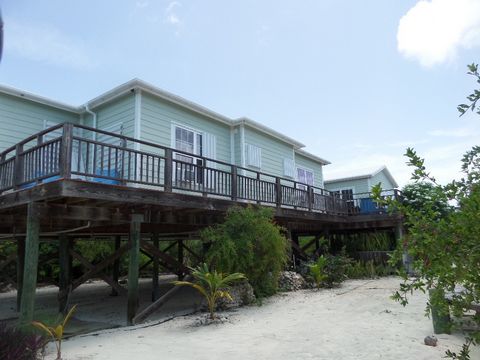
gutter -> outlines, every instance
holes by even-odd
[[[97,114],[89,109],[88,103],[86,104],[85,105],[85,111],[91,115],[92,115],[93,122],[92,127],[96,129],[97,129]],[[96,134],[94,131],[92,134],[92,140],[96,140]]]

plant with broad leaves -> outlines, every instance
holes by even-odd
[[[215,320],[215,310],[217,302],[220,298],[226,298],[232,301],[232,298],[228,290],[231,284],[236,281],[241,280],[246,278],[244,274],[240,273],[225,274],[219,273],[216,270],[210,271],[207,264],[203,263],[196,268],[191,269],[192,271],[192,275],[195,280],[194,282],[186,281],[175,281],[173,285],[182,286],[190,286],[197,290],[206,300],[210,315],[210,319]]]
[[[323,283],[327,278],[327,274],[326,274],[325,270],[327,263],[327,259],[323,256],[319,256],[315,263],[309,265],[309,269],[310,275],[314,282],[318,290],[320,288]]]
[[[61,353],[61,347],[65,328],[76,309],[76,304],[70,310],[63,320],[56,325],[50,326],[42,322],[36,321],[32,322],[33,325],[47,333],[50,337],[51,336],[55,343],[57,352],[57,360],[62,360]]]

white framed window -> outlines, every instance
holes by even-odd
[[[258,168],[261,168],[261,158],[262,154],[261,150],[263,150],[259,147],[251,144],[245,144],[246,146],[246,165]]]
[[[295,178],[295,163],[293,159],[288,158],[284,158],[283,165],[283,175],[291,178]]]
[[[314,185],[314,174],[312,170],[300,167],[297,167],[297,181],[303,184],[298,184],[297,187],[305,190],[306,188],[305,184],[312,186]]]

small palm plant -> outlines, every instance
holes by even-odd
[[[314,264],[310,265],[309,266],[310,274],[318,290],[320,288],[323,283],[327,278],[327,274],[325,273],[325,269],[327,264],[327,260],[324,256],[320,256]]]
[[[50,336],[51,336],[55,343],[57,351],[57,356],[56,360],[61,360],[61,346],[63,338],[65,328],[68,322],[76,309],[76,304],[70,310],[63,320],[63,321],[59,323],[55,326],[49,326],[42,322],[37,321],[33,321],[32,324],[36,327],[46,332]]]
[[[196,289],[206,299],[210,315],[210,319],[215,320],[215,309],[217,301],[221,298],[226,298],[232,301],[232,298],[228,290],[231,284],[236,281],[246,278],[244,274],[240,273],[225,274],[219,273],[216,270],[210,271],[207,264],[203,263],[196,268],[192,269],[192,275],[195,280],[194,282],[184,281],[175,281],[173,285],[182,286],[190,286]]]

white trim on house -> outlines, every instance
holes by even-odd
[[[135,98],[134,99],[135,103],[134,108],[134,138],[138,140],[141,140],[141,117],[142,99],[142,95],[141,90],[137,89],[134,94]],[[135,148],[136,150],[140,150],[140,143],[135,142]]]
[[[231,164],[235,164],[235,137],[234,133],[235,129],[236,128],[232,127],[230,129],[230,162]]]
[[[309,159],[319,163],[323,165],[328,165],[332,163],[329,161],[312,154],[302,149],[295,149],[294,152]]]
[[[45,105],[67,111],[72,112],[79,114],[84,111],[82,107],[77,107],[73,106],[41,96],[25,91],[20,90],[9,86],[4,85],[0,85],[0,92],[6,94],[36,102]]]
[[[240,138],[241,162],[241,167],[245,167],[246,162],[245,155],[245,131],[243,123],[241,126],[240,124]]]
[[[270,136],[281,140],[286,143],[290,144],[296,148],[300,148],[305,146],[305,145],[293,139],[274,130],[266,126],[246,117],[242,117],[233,121],[233,126],[240,125],[249,126],[249,127],[257,130]]]

